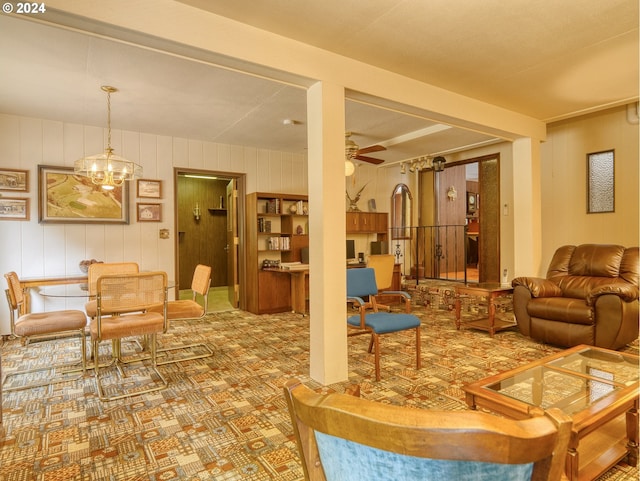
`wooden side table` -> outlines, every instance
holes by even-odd
[[[491,337],[498,331],[512,327],[516,325],[515,321],[502,320],[495,317],[496,308],[495,301],[497,298],[507,296],[513,292],[513,288],[509,285],[503,285],[495,283],[479,283],[481,284],[461,285],[455,286],[456,296],[455,300],[456,328],[459,330],[462,324],[467,325],[472,328],[484,330],[489,332]],[[461,319],[461,296],[470,296],[483,297],[487,299],[488,309],[488,317],[484,318],[471,320],[463,322]]]

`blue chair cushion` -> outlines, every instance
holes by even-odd
[[[416,316],[412,314],[400,313],[372,312],[365,315],[365,325],[371,329],[377,334],[381,334],[400,331],[413,328],[420,326],[420,319]],[[348,324],[356,327],[360,327],[360,315],[354,315],[347,319]]]
[[[492,463],[443,460],[414,457],[385,451],[315,431],[315,435],[324,471],[328,481],[348,480],[353,481],[412,481],[416,480],[429,481],[455,480],[460,481],[523,481],[532,479],[533,463],[512,465]]]

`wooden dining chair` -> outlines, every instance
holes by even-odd
[[[195,268],[191,284],[192,295],[190,299],[180,299],[167,302],[167,317],[169,328],[172,322],[179,321],[197,320],[204,318],[208,311],[208,297],[211,281],[211,274],[212,270],[210,266],[199,264]],[[209,357],[213,355],[212,349],[206,343],[194,343],[183,345],[159,348],[158,352],[166,353],[180,350],[187,351],[191,354],[177,358],[168,356],[164,359],[158,360],[157,364],[162,365],[182,361],[199,359]],[[150,310],[158,312],[162,308],[159,306]],[[202,305],[198,301],[199,297],[202,301]]]
[[[94,362],[94,372],[99,398],[103,400],[114,400],[164,389],[167,385],[166,379],[157,368],[156,338],[158,333],[165,332],[167,327],[166,307],[167,301],[167,275],[163,272],[147,272],[134,274],[103,275],[98,278],[96,288],[96,317],[90,321],[90,329]],[[159,380],[148,386],[140,383],[140,388],[133,391],[127,391],[125,386],[136,383],[124,382],[128,376],[124,366],[129,363],[150,361],[151,365],[150,370]],[[148,336],[149,354],[124,360],[121,351],[121,342],[123,338]],[[112,341],[111,364],[105,366],[99,362],[99,346],[102,341]],[[115,367],[121,382],[112,382],[106,389],[103,380],[105,367]],[[157,306],[161,306],[160,312],[152,311]]]
[[[5,291],[9,307],[11,335],[21,339],[24,345],[28,346],[30,340],[43,339],[49,339],[60,336],[79,336],[81,356],[80,362],[83,375],[86,370],[86,349],[85,330],[87,326],[87,319],[84,313],[78,310],[58,310],[54,311],[20,314],[25,299],[18,275],[14,271],[4,274],[8,287]],[[35,373],[54,369],[71,370],[79,370],[77,362],[70,364],[66,364],[9,372],[4,378],[3,390],[10,391],[47,385],[57,381],[57,377],[42,375],[36,377]],[[17,376],[29,375],[35,378],[34,381],[12,386],[10,380]],[[68,376],[58,380],[69,380]]]
[[[347,302],[358,308],[358,314],[349,316],[346,321],[351,331],[348,335],[370,334],[371,338],[368,351],[374,353],[375,371],[376,381],[380,381],[380,336],[386,334],[407,330],[414,329],[416,338],[416,369],[421,369],[421,323],[418,317],[410,313],[410,296],[406,293],[400,291],[396,294],[402,298],[405,305],[405,312],[401,313],[393,312],[379,312],[376,299],[378,292],[374,270],[370,268],[347,269]]]
[[[294,379],[285,383],[284,391],[306,481],[368,480],[419,481],[460,480],[465,481],[559,481],[563,474],[572,428],[572,419],[557,408],[550,409],[543,415],[523,420],[512,420],[477,411],[440,411],[410,408],[374,402],[350,395],[336,393],[318,394]]]

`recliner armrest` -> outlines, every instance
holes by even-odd
[[[589,292],[586,298],[587,305],[593,305],[597,300],[597,298],[603,295],[616,295],[626,302],[631,302],[639,299],[639,288],[631,284],[621,283],[613,283],[599,286]]]
[[[558,285],[547,279],[528,277],[519,277],[512,280],[512,287],[522,286],[528,289],[533,297],[539,298],[548,297],[561,297],[563,294],[562,290]]]

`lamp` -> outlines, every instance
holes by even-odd
[[[193,214],[196,221],[199,221],[200,219],[201,214],[201,210],[198,203],[196,203],[195,207],[193,210]]]
[[[440,156],[436,156],[432,161],[433,168],[435,172],[440,172],[444,171],[444,165],[446,161],[445,157]]]
[[[74,172],[79,175],[89,177],[94,184],[99,185],[105,190],[112,190],[117,186],[121,186],[125,181],[133,179],[142,175],[142,167],[134,162],[125,159],[114,154],[111,145],[111,106],[110,95],[118,90],[110,86],[102,86],[101,89],[107,93],[107,127],[108,131],[107,144],[104,153],[89,156],[75,161],[74,166]]]
[[[355,165],[351,160],[347,158],[345,161],[345,176],[349,177],[350,176],[355,172]]]
[[[355,155],[356,157],[359,147],[353,140],[349,139],[352,134],[351,132],[345,132],[345,174],[347,177],[352,175],[355,171],[355,165],[352,160]]]

